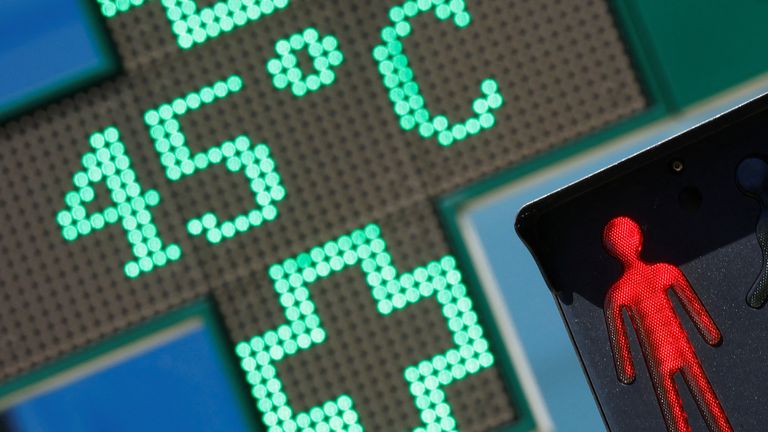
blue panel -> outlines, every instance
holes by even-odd
[[[100,24],[93,10],[93,5],[85,0],[0,0],[0,120],[26,109],[32,108],[57,96],[89,84],[117,70],[114,56],[106,43],[105,31]]]
[[[215,348],[214,336],[201,325],[163,344],[129,357],[116,364],[64,386],[37,396],[13,407],[4,414],[10,432],[100,432],[169,431],[182,430],[186,432],[229,431],[248,431],[248,422],[236,395],[236,390],[228,378],[220,354]]]

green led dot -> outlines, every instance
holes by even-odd
[[[116,189],[112,191],[111,197],[114,202],[119,204],[125,202],[127,198],[127,194],[125,190],[121,188],[120,189]],[[123,214],[125,213],[120,213]]]
[[[395,31],[399,37],[404,37],[408,36],[411,32],[411,27],[409,23],[405,21],[400,21],[402,22],[398,22],[395,26]]]
[[[229,92],[229,89],[226,83],[222,81],[217,81],[219,82],[214,83],[213,88],[214,94],[215,94],[217,98],[222,98],[226,96]]]
[[[222,234],[220,229],[214,227],[214,228],[209,229],[206,234],[206,237],[208,241],[214,244],[218,244],[222,239]]]
[[[173,134],[178,131],[179,131],[180,127],[180,126],[179,122],[172,118],[167,120],[164,124],[164,128],[165,132],[169,134]],[[173,111],[172,115],[179,115],[174,111],[176,110],[171,110]]]
[[[142,272],[148,272],[152,270],[154,266],[154,264],[150,258],[148,257],[143,257],[139,259],[138,265]]]
[[[319,89],[322,84],[319,77],[315,75],[311,75],[309,76],[308,76],[306,81],[307,89],[310,91],[314,91],[318,89]]]
[[[274,76],[275,75],[279,73],[283,70],[283,66],[281,62],[281,61],[276,58],[272,58],[274,59],[269,60],[267,64],[267,69],[270,74]]]
[[[492,114],[488,113],[486,113],[481,115],[479,121],[482,128],[487,129],[491,127],[495,124],[495,118]]]
[[[392,27],[384,27],[381,32],[381,36],[383,41],[388,42],[393,41],[397,39],[397,34],[394,28]]]
[[[200,100],[201,98],[202,103],[207,104],[212,103],[215,98],[215,93],[212,88],[208,87],[203,87],[199,92]]]
[[[306,28],[303,32],[303,39],[308,43],[316,42],[319,38],[319,34],[315,28],[309,27],[310,28]]]
[[[140,230],[130,230],[128,234],[128,238],[129,242],[135,245],[141,243],[144,238]]]
[[[222,161],[223,159],[223,155],[220,147],[214,147],[210,149],[209,149],[207,157],[211,163],[216,164]]]
[[[126,170],[130,164],[130,160],[126,157],[122,156],[120,156],[115,159],[114,163],[116,168],[122,171],[122,170]]]
[[[199,235],[201,234],[203,230],[203,226],[201,222],[197,219],[193,219],[188,222],[187,227],[188,232],[192,235]]]
[[[285,75],[289,81],[293,83],[297,82],[302,79],[303,74],[298,67],[294,67],[297,61],[296,57],[290,56],[286,56],[283,61],[287,71]]]
[[[234,225],[238,232],[243,232],[247,230],[250,226],[249,222],[247,217],[243,215],[240,215],[236,217],[234,221]]]
[[[137,263],[133,262],[128,262],[125,266],[124,270],[126,275],[130,278],[134,278],[138,276],[140,272],[140,269]]]
[[[485,79],[481,84],[481,91],[487,95],[491,95],[496,93],[498,89],[498,85],[496,81],[492,79]]]
[[[262,213],[264,219],[269,221],[273,220],[277,217],[278,213],[276,207],[272,205],[268,205],[263,208]]]
[[[66,204],[71,207],[74,207],[79,205],[81,201],[81,197],[78,193],[73,191],[66,194],[64,199]]]
[[[106,222],[104,216],[101,214],[97,213],[92,215],[90,219],[90,223],[91,225],[94,230],[98,230],[103,228]]]
[[[405,17],[405,13],[402,7],[396,6],[392,8],[391,7],[389,14],[390,19],[394,22],[402,21]]]
[[[308,89],[304,81],[296,81],[291,87],[291,89],[295,95],[300,97],[306,94]]]
[[[339,66],[343,61],[344,57],[342,52],[337,50],[336,50],[329,52],[327,58],[328,63],[332,66]]]
[[[321,71],[319,76],[320,80],[323,85],[328,85],[334,82],[335,78],[335,74],[333,71],[329,70],[324,70],[322,71]]]
[[[373,51],[373,56],[376,61],[379,62],[379,66],[381,69],[381,66],[389,56],[389,53],[387,49],[383,46],[377,46]]]
[[[109,18],[112,17],[117,14],[118,10],[114,5],[115,4],[103,4],[101,8],[101,11],[103,15]],[[104,0],[102,1],[106,1],[108,0]]]
[[[67,227],[69,225],[73,222],[73,218],[71,213],[70,212],[66,210],[61,210],[57,215],[57,221],[59,225],[63,227]]]
[[[288,40],[291,47],[291,50],[299,50],[303,48],[305,43],[305,41],[302,34],[301,33],[297,33],[288,37],[287,41]]]
[[[109,207],[104,210],[103,215],[104,213],[105,222],[108,223],[114,223],[118,220],[119,216],[119,215],[116,209],[112,207]]]
[[[182,252],[179,246],[175,244],[170,244],[166,250],[166,254],[171,261],[175,261],[179,259],[181,257],[182,253]]]
[[[158,251],[152,254],[152,256],[153,266],[159,266],[161,267],[167,264],[168,260],[167,255],[160,251]]]
[[[62,228],[62,234],[65,239],[69,241],[71,241],[75,240],[78,236],[78,232],[76,228],[73,226],[69,225]]]
[[[497,93],[489,96],[488,97],[488,103],[489,107],[495,110],[496,109],[500,107],[503,103],[503,99],[501,95]]]
[[[439,4],[435,10],[435,14],[439,20],[445,20],[449,18],[452,12],[450,7],[448,5],[444,4]]]
[[[117,129],[117,128],[111,126],[105,129],[104,130],[104,139],[111,143],[118,142],[116,141],[120,138],[120,134]]]
[[[133,247],[133,252],[135,256],[140,257],[145,257],[148,253],[149,252],[147,246],[141,243],[139,243]],[[140,263],[140,268],[141,266],[141,261]]]
[[[224,237],[229,238],[233,237],[237,231],[233,223],[228,221],[224,222],[221,226],[221,232]]]
[[[88,184],[89,180],[87,174],[83,172],[79,172],[73,176],[73,183],[76,187],[80,187],[80,188],[84,187]]]
[[[93,133],[89,139],[90,146],[94,149],[99,149],[103,148],[106,142],[104,135],[101,133]]]
[[[274,11],[276,5],[275,4],[272,0],[262,0],[260,6],[261,10],[265,13],[270,13]]]
[[[82,164],[84,168],[92,168],[96,166],[98,162],[98,161],[93,153],[88,152],[83,156],[82,160]]]
[[[249,222],[251,226],[259,226],[261,225],[263,221],[263,217],[260,211],[254,210],[248,213],[248,222]]]
[[[477,134],[481,129],[481,127],[480,123],[477,119],[471,118],[473,119],[469,119],[466,123],[466,126],[467,132],[471,135]]]
[[[485,99],[479,99],[474,102],[473,107],[474,112],[480,114],[487,112],[489,108],[488,103]]]
[[[215,215],[211,213],[207,213],[202,216],[201,220],[203,227],[207,229],[211,229],[215,227],[217,224],[217,219]]]
[[[447,146],[451,145],[453,143],[454,139],[453,135],[449,132],[447,131],[443,131],[438,134],[438,141],[440,145]]]
[[[464,139],[467,135],[467,131],[465,126],[461,124],[457,124],[452,128],[451,132],[454,140],[460,140]]]
[[[282,39],[277,41],[275,45],[275,52],[282,56],[285,56],[289,54],[291,50],[291,46],[287,39]]]
[[[119,141],[113,143],[109,146],[109,150],[112,155],[116,156],[120,156],[124,155],[125,151],[125,148],[123,144]]]

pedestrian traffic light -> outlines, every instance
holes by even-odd
[[[516,228],[530,249],[555,296],[607,424],[611,430],[669,430],[752,431],[765,430],[768,414],[762,407],[768,388],[759,377],[768,355],[761,345],[768,335],[768,310],[763,307],[768,297],[768,274],[766,270],[768,243],[768,113],[768,96],[763,96],[524,207],[519,213]]]

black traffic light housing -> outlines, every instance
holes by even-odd
[[[649,372],[638,338],[625,309],[623,316],[637,378],[632,384],[623,384],[617,377],[604,308],[606,293],[626,271],[603,245],[603,231],[609,221],[622,215],[638,222],[644,238],[641,259],[649,263],[667,263],[681,270],[722,334],[720,345],[712,346],[703,339],[676,295],[668,295],[678,318],[733,428],[738,431],[762,431],[768,427],[768,378],[762,373],[768,361],[768,307],[761,307],[765,302],[765,252],[768,248],[768,216],[765,207],[768,190],[768,95],[764,95],[593,175],[525,206],[518,215],[516,228],[534,256],[555,298],[610,431],[665,430],[665,424]],[[680,373],[674,376],[692,430],[707,430],[706,423]]]

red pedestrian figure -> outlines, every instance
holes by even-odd
[[[636,377],[626,329],[621,310],[626,310],[637,335],[661,410],[668,430],[675,432],[691,431],[679,392],[674,381],[674,374],[681,373],[710,431],[720,432],[733,430],[705,373],[672,304],[669,295],[670,290],[676,294],[701,335],[708,344],[713,346],[720,343],[722,335],[684,275],[677,267],[664,263],[647,263],[640,258],[643,236],[638,223],[627,217],[617,217],[609,222],[604,229],[603,237],[604,247],[624,265],[624,272],[620,279],[610,288],[606,296],[604,308],[611,346],[619,380],[625,384],[631,384]]]

